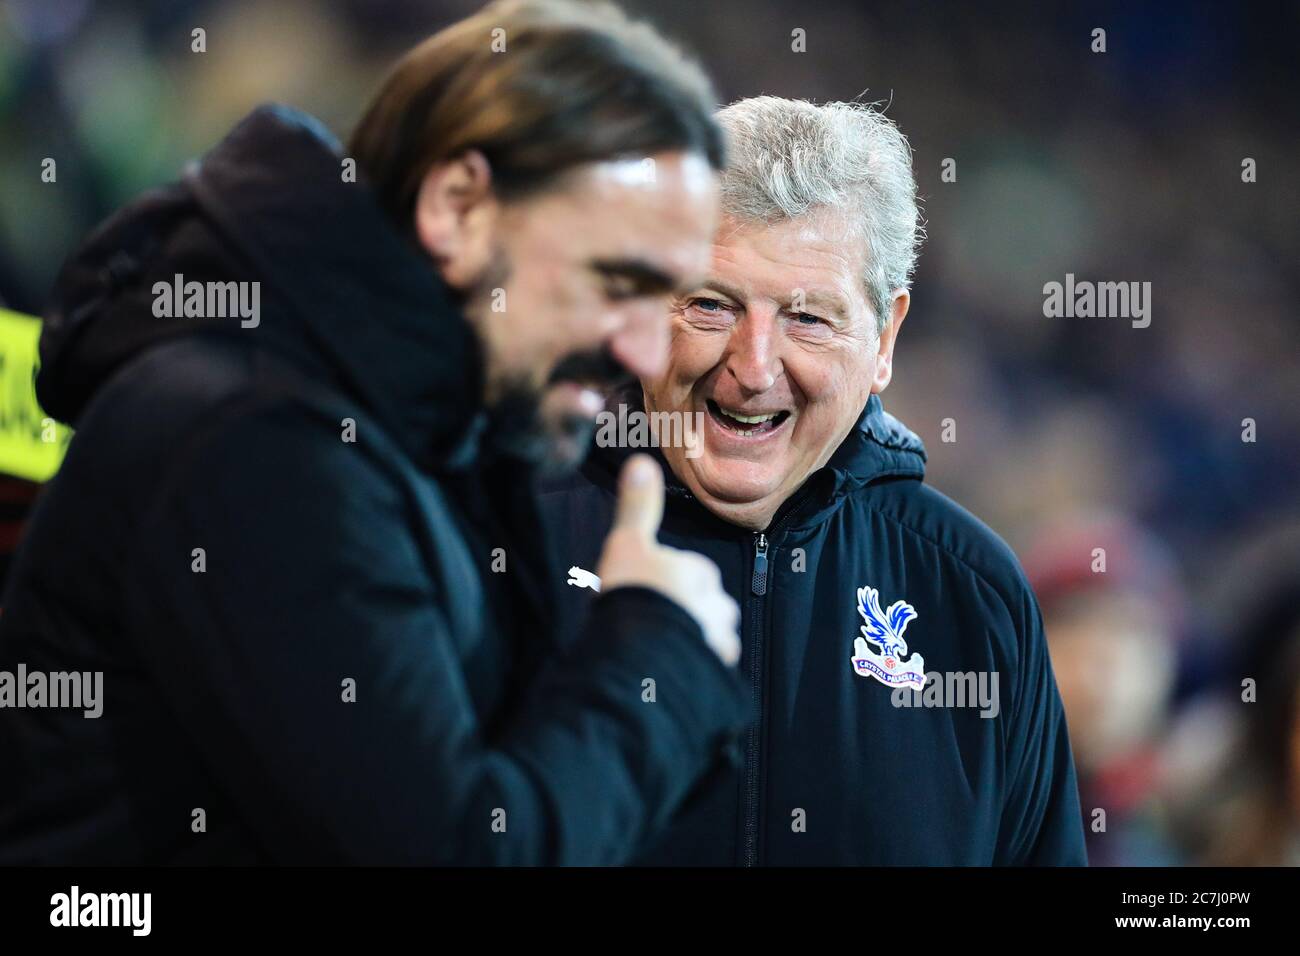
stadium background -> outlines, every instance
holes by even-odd
[[[1077,752],[1093,863],[1300,863],[1300,614],[1300,327],[1296,313],[1300,256],[1296,47],[1300,6],[1100,3],[1069,11],[1034,3],[987,6],[958,3],[640,0],[624,4],[691,48],[714,77],[723,101],[756,94],[882,102],[912,142],[928,229],[886,405],[926,440],[930,481],[984,518],[1017,549],[1039,591]],[[342,136],[398,52],[479,4],[414,0],[276,0],[269,2],[0,0],[0,307],[37,314],[60,262],[92,226],[139,190],[166,181],[259,101],[278,99],[313,111]],[[1152,283],[1152,325],[1134,329],[1126,318],[1044,318],[1043,283],[1076,278]],[[0,479],[0,552],[15,548],[35,485]],[[1272,701],[1242,702],[1243,677],[1273,675]],[[44,158],[57,158],[57,183],[40,181]],[[190,52],[193,28],[205,29],[207,52]],[[1091,52],[1093,28],[1106,29],[1106,53]],[[1241,181],[1244,158],[1256,160],[1258,182]],[[943,159],[956,160],[956,182],[941,181]],[[1095,807],[1107,810],[1105,832],[1092,832]],[[806,52],[792,51],[792,30],[805,30]],[[1106,549],[1106,574],[1095,573],[1094,548]],[[1260,624],[1255,611],[1282,608]]]

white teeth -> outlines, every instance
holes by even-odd
[[[725,415],[739,422],[746,424],[757,424],[769,421],[775,418],[780,413],[773,413],[762,415],[755,415],[751,416],[743,415],[719,407]]]

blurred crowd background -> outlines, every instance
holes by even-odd
[[[1016,548],[1039,594],[1077,760],[1093,864],[1300,864],[1300,328],[1295,304],[1300,288],[1300,128],[1295,107],[1300,4],[1000,4],[778,0],[638,0],[625,3],[700,56],[725,101],[756,94],[880,102],[911,140],[928,231],[885,405],[926,440],[930,482],[980,515]],[[140,190],[168,180],[259,101],[278,100],[309,109],[344,136],[394,57],[417,40],[480,5],[466,0],[100,0],[0,0],[0,305],[37,314],[61,261],[95,223]],[[1151,282],[1152,323],[1139,329],[1123,318],[1044,318],[1043,285],[1070,274],[1081,280]],[[0,549],[12,548],[34,488],[9,480],[0,495]],[[39,181],[44,157],[58,158],[57,186]],[[206,30],[206,53],[190,52],[193,28]],[[1106,30],[1106,53],[1092,52],[1094,28]],[[1242,182],[1244,159],[1255,160],[1257,182]],[[943,160],[955,160],[956,182],[942,180]],[[792,50],[793,30],[805,31],[806,52]]]

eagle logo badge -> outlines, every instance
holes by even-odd
[[[869,676],[892,688],[911,687],[917,690],[923,689],[926,679],[923,657],[918,653],[909,657],[908,645],[902,636],[908,624],[919,615],[907,601],[898,600],[882,613],[878,592],[875,588],[863,587],[857,590],[858,611],[865,623],[860,628],[861,636],[854,641],[854,654],[851,660],[852,667],[859,676]],[[872,649],[871,644],[879,648],[879,652]]]

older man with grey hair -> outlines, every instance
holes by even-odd
[[[647,440],[670,473],[661,541],[705,553],[718,564],[725,588],[742,606],[742,667],[762,714],[728,767],[699,788],[664,837],[643,846],[642,862],[721,865],[846,864],[1064,865],[1086,863],[1080,807],[1067,730],[1034,596],[1008,546],[972,515],[923,483],[925,452],[919,438],[881,408],[922,233],[908,143],[894,123],[870,106],[761,97],[736,102],[719,113],[731,149],[722,184],[723,213],[706,282],[676,301],[668,369],[614,399],[621,426],[602,430],[582,472],[546,491],[544,507],[561,549],[556,571],[569,573],[566,614],[579,618],[600,582],[591,575],[615,510],[618,467]],[[647,707],[686,690],[647,673],[640,689]],[[678,428],[636,428],[638,417]]]

